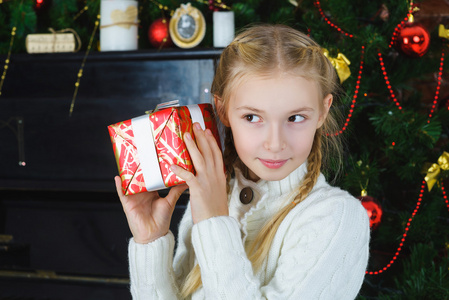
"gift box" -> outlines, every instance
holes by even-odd
[[[51,28],[48,29],[53,33],[28,34],[25,41],[26,45],[27,52],[31,54],[34,53],[48,53],[71,52],[77,52],[81,47],[81,41],[77,33],[72,29],[64,29],[59,31],[55,31]]]
[[[110,136],[122,184],[122,189],[125,195],[129,195],[147,191],[155,191],[183,183],[185,182],[170,171],[170,165],[175,164],[194,173],[194,168],[184,140],[184,133],[189,132],[195,140],[192,124],[198,122],[203,129],[207,128],[211,130],[220,148],[221,147],[215,115],[211,104],[192,105],[166,108],[138,117],[108,126]]]

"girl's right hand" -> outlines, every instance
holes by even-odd
[[[121,180],[119,176],[115,176],[116,189],[124,210],[131,232],[136,243],[146,244],[155,240],[167,234],[169,230],[171,218],[177,201],[182,193],[188,187],[185,184],[172,187],[165,198],[161,198],[157,191],[140,193],[127,196],[123,194],[121,187]]]

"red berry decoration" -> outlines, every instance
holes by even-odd
[[[412,57],[421,57],[428,51],[430,42],[430,35],[428,31],[424,27],[419,24],[411,22],[408,22],[403,25],[398,34],[397,39],[397,45],[400,50],[406,55]]]
[[[377,199],[374,198],[370,196],[366,195],[367,196],[361,196],[357,197],[365,208],[368,214],[370,221],[370,228],[373,230],[377,228],[380,224],[383,211],[381,206]]]
[[[169,19],[167,18],[160,18],[156,20],[150,25],[148,32],[148,35],[150,43],[156,48],[164,48],[169,47],[173,45],[173,43],[170,37],[169,28]]]

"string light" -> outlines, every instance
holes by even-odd
[[[324,12],[321,7],[320,1],[314,1],[314,5],[318,8],[320,14],[327,24],[334,28],[341,33],[348,37],[352,38],[355,36],[352,34],[348,33],[343,30],[338,26],[331,22],[326,16]]]
[[[5,61],[4,69],[1,77],[0,84],[0,97],[2,94],[2,90],[5,78],[6,78],[7,71],[9,67],[10,59],[13,45],[14,41],[14,38],[16,34],[16,29],[18,29],[14,26],[11,31],[11,38],[8,52],[7,57]]]
[[[397,99],[391,86],[390,83],[386,70],[382,56],[382,55],[379,50],[378,54],[380,63],[380,64],[382,71],[382,75],[383,75],[388,89],[391,97],[398,108],[400,110],[402,110],[402,107]]]
[[[329,137],[330,135],[337,136],[343,133],[347,128],[352,116],[357,99],[360,87],[361,79],[363,70],[364,60],[364,56],[365,46],[362,46],[361,55],[360,65],[357,78],[356,85],[356,86],[353,97],[349,112],[344,125],[341,130],[332,134],[327,134]]]
[[[421,187],[419,196],[415,209],[412,214],[407,223],[400,243],[398,248],[397,248],[396,252],[388,264],[384,267],[376,271],[366,271],[366,274],[373,275],[377,275],[382,273],[391,267],[397,259],[402,249],[413,219],[420,208],[426,184],[426,180],[423,180]]]
[[[90,38],[90,40],[85,54],[80,68],[77,76],[78,76],[77,80],[75,84],[75,89],[69,111],[69,116],[71,116],[73,112],[75,102],[78,91],[81,78],[83,74],[83,71],[87,57],[91,49],[95,34],[97,30],[99,25],[100,16],[98,13],[96,22],[95,23],[94,29]]]
[[[444,48],[443,48],[440,60],[440,64],[439,69],[437,80],[437,85],[434,98],[433,104],[428,117],[427,123],[430,123],[430,119],[431,119],[435,110],[436,106],[438,102],[440,90],[444,62]]]

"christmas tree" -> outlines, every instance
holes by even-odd
[[[336,57],[341,53],[350,61],[351,76],[342,83],[348,95],[341,108],[346,116],[344,125],[339,133],[345,135],[348,145],[344,174],[339,184],[356,196],[363,192],[369,195],[361,198],[373,220],[370,262],[360,298],[365,299],[447,299],[449,294],[448,249],[448,226],[449,208],[443,182],[438,181],[429,193],[428,186],[435,171],[429,169],[429,165],[438,161],[447,163],[448,135],[448,92],[444,85],[444,57],[447,39],[439,36],[439,26],[444,26],[445,17],[435,18],[436,14],[449,10],[441,1],[414,3],[406,1],[315,1],[306,7],[305,1],[299,4],[297,26],[307,31]],[[444,170],[440,169],[439,180],[444,178]],[[415,39],[420,47],[412,47]]]
[[[370,0],[276,1],[264,0],[230,1],[191,1],[193,5],[202,11],[206,19],[206,37],[199,46],[207,48],[212,46],[212,12],[217,9],[230,9],[234,10],[237,30],[253,22],[284,23],[307,33],[325,48],[338,73],[345,93],[334,108],[344,115],[341,130],[332,134],[341,135],[347,142],[342,174],[334,182],[361,199],[372,221],[371,254],[367,274],[358,299],[449,299],[449,203],[447,194],[449,165],[449,94],[447,66],[449,28],[449,6],[444,0],[430,0],[417,2],[390,0]],[[4,55],[25,52],[24,39],[28,33],[47,32],[48,26],[56,29],[73,28],[81,38],[84,52],[91,45],[97,45],[98,33],[93,31],[100,5],[99,0],[85,1],[68,0],[54,1],[9,0],[0,4],[0,23],[5,25],[0,27],[0,53]],[[147,38],[148,28],[155,19],[169,17],[182,2],[163,0],[139,1],[139,49],[153,49]]]

